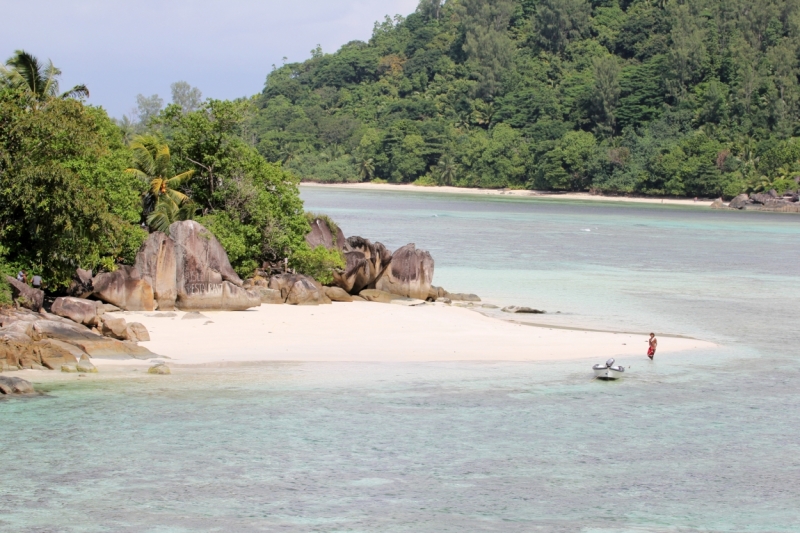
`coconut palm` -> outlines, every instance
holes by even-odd
[[[366,158],[361,160],[358,166],[359,176],[362,181],[367,181],[371,180],[374,175],[374,160],[371,158]]]
[[[439,173],[439,180],[441,185],[452,185],[456,180],[459,167],[454,158],[449,155],[444,155],[439,161],[437,165]]]
[[[56,68],[50,60],[45,64],[41,63],[35,56],[23,50],[17,50],[13,56],[7,60],[6,65],[0,67],[0,75],[5,84],[23,89],[30,92],[38,102],[43,102],[51,98],[80,98],[89,97],[89,89],[84,85],[78,85],[66,92],[59,94],[59,78],[61,74],[60,69]]]
[[[176,175],[172,173],[169,147],[153,135],[137,137],[130,145],[133,155],[133,166],[125,170],[150,185],[143,197],[143,216],[151,229],[167,233],[170,223],[180,220],[187,220],[193,217],[196,207],[189,197],[178,189],[188,183],[194,174],[194,169]]]

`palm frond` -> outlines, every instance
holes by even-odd
[[[156,231],[160,231],[169,235],[169,227],[176,218],[179,210],[179,206],[166,202],[158,202],[154,210],[147,218],[147,223],[150,228]]]
[[[158,173],[162,176],[166,176],[170,171],[170,151],[167,144],[163,144],[155,147],[155,153],[153,154],[156,168]]]
[[[14,55],[7,61],[7,65],[11,67],[32,93],[42,97],[45,83],[43,79],[43,69],[37,58],[31,54],[23,50],[16,50]]]
[[[150,177],[139,169],[137,168],[129,168],[124,170],[124,172],[133,176],[137,178],[146,183],[150,181]]]
[[[81,99],[90,97],[90,93],[86,85],[81,84],[74,87],[68,91],[60,95],[61,99],[72,98]]]
[[[61,71],[48,59],[48,65],[44,68],[43,85],[41,88],[40,96],[45,97],[56,97],[59,92],[59,85],[58,78],[61,74]]]
[[[168,197],[171,201],[177,205],[180,205],[190,200],[189,199],[188,196],[174,189],[169,188],[161,195]]]
[[[173,177],[167,180],[168,187],[172,189],[176,189],[182,186],[190,180],[193,176],[195,172],[194,170],[189,170]]]

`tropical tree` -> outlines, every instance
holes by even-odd
[[[0,77],[5,85],[22,89],[34,96],[36,101],[43,102],[51,98],[82,98],[89,97],[89,89],[84,85],[78,85],[63,93],[59,93],[59,78],[61,74],[61,70],[55,67],[50,59],[46,64],[41,63],[35,56],[23,50],[17,50],[13,56],[7,60],[6,65],[0,67]]]
[[[444,155],[439,161],[437,167],[438,167],[440,184],[445,185],[451,185],[456,181],[458,170],[458,165],[453,157],[449,155]]]
[[[194,170],[189,170],[177,175],[173,174],[169,147],[153,135],[138,136],[130,146],[133,156],[133,166],[125,171],[149,184],[149,189],[143,194],[143,216],[151,229],[168,233],[169,227],[175,221],[193,219],[196,207],[189,197],[178,189],[188,184],[194,174]]]
[[[363,158],[358,165],[359,175],[362,181],[367,181],[371,180],[374,175],[375,166],[374,165],[374,160],[371,158]]]

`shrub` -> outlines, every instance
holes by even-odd
[[[311,250],[309,246],[304,246],[295,251],[289,261],[289,266],[298,272],[312,277],[321,283],[326,285],[333,282],[333,273],[335,269],[343,269],[345,266],[344,256],[339,250],[335,249],[330,250],[321,245]]]

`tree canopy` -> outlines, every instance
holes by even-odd
[[[416,13],[377,23],[369,42],[352,41],[331,55],[316,49],[307,61],[283,65],[269,74],[252,120],[252,131],[259,152],[305,179],[330,182],[373,180],[445,183],[466,186],[531,188],[683,196],[727,196],[767,188],[796,189],[800,167],[794,155],[800,112],[800,0],[499,0],[493,3],[476,0],[422,0]]]

